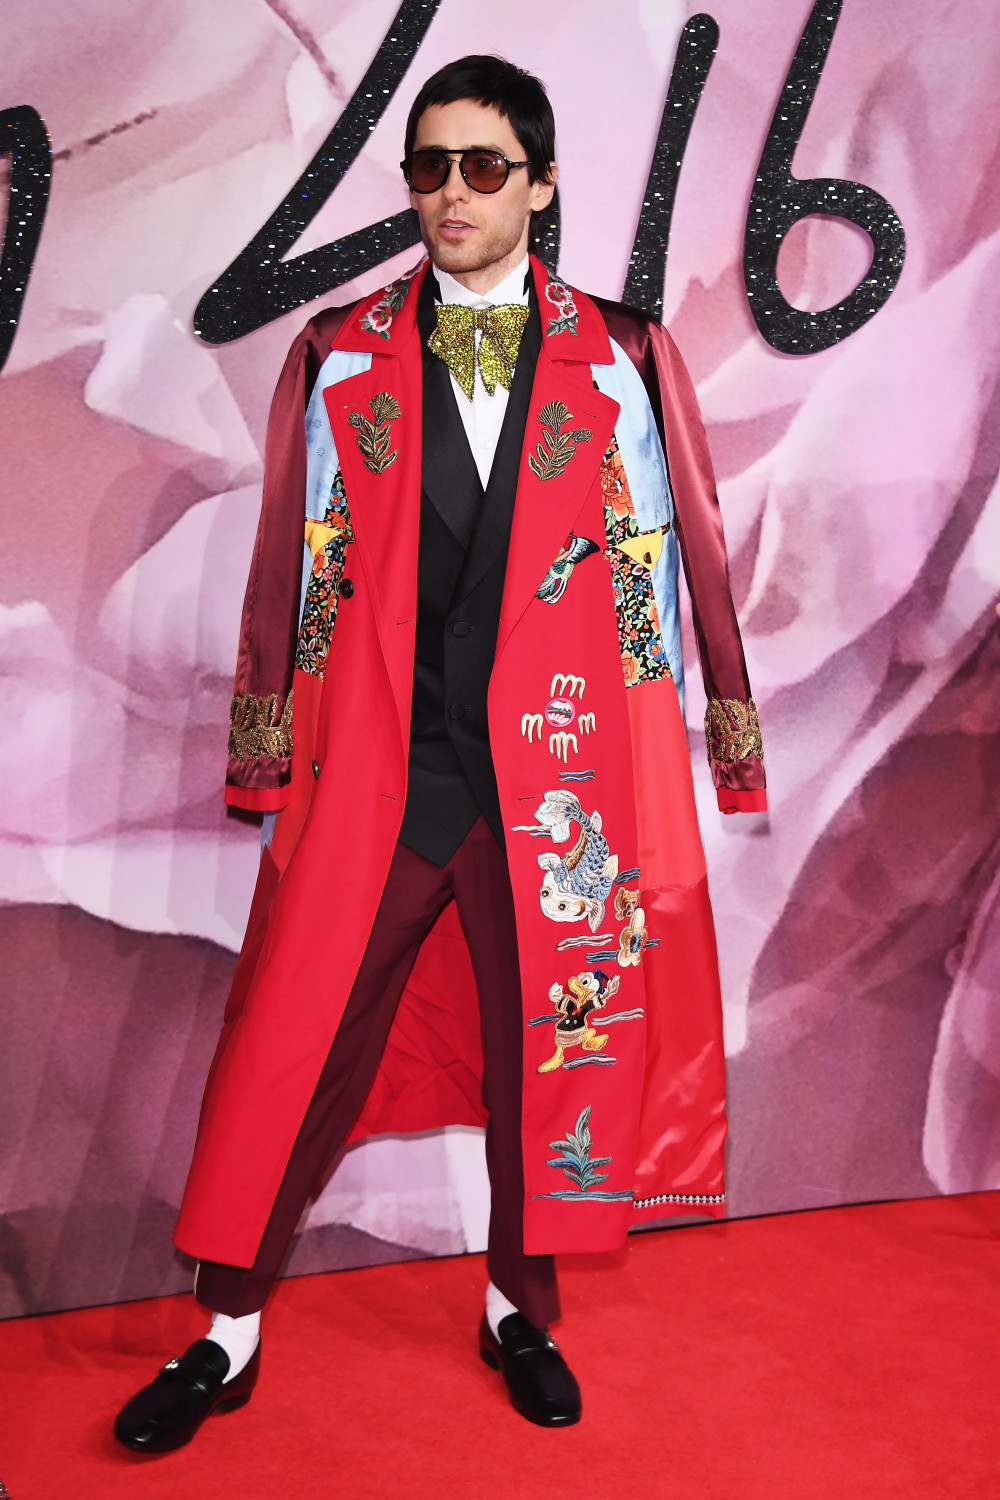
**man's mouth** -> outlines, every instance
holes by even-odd
[[[475,227],[466,221],[454,218],[450,218],[439,221],[437,228],[437,232],[446,238],[458,239],[469,233],[473,232]]]

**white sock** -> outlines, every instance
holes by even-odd
[[[493,1283],[489,1281],[486,1292],[486,1315],[488,1324],[495,1338],[499,1339],[498,1325],[501,1320],[511,1314],[519,1312],[517,1308],[495,1287]]]
[[[223,1383],[227,1383],[240,1373],[252,1356],[259,1341],[260,1311],[235,1318],[219,1313],[213,1313],[211,1327],[207,1337],[221,1346],[230,1358],[230,1367]]]

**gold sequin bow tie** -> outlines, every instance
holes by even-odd
[[[479,371],[487,392],[493,396],[498,382],[510,390],[522,333],[529,317],[529,308],[522,304],[504,304],[476,310],[459,304],[442,304],[437,306],[437,327],[428,340],[429,348],[443,360],[469,399],[473,397],[477,359]],[[482,331],[477,356],[475,332]]]

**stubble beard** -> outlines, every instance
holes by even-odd
[[[515,225],[495,225],[483,240],[471,245],[454,244],[439,238],[432,229],[424,234],[424,244],[434,265],[451,275],[484,270],[508,257],[517,249],[523,234],[524,224]]]

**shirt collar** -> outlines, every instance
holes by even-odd
[[[502,281],[485,295],[471,291],[445,272],[434,266],[433,273],[438,285],[440,301],[446,304],[458,304],[476,308],[506,304],[528,304],[528,294],[526,289],[529,261],[526,255],[522,262]]]

